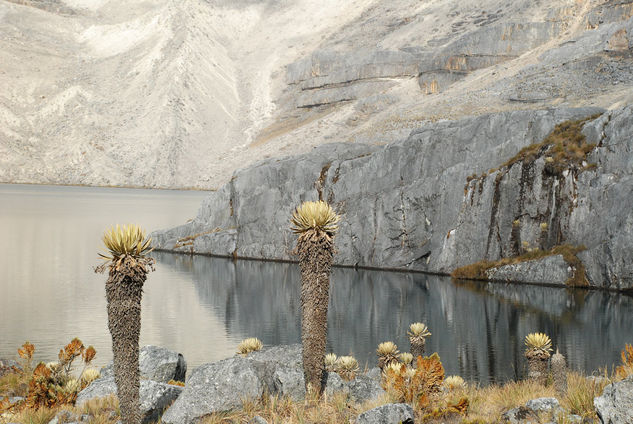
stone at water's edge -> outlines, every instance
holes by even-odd
[[[514,282],[517,281],[528,283],[565,285],[566,281],[574,275],[568,263],[564,260],[562,255],[553,255],[544,258],[511,264],[489,269],[486,273],[489,280],[494,281]]]
[[[413,409],[410,405],[402,403],[397,404],[387,404],[367,411],[359,415],[356,421],[356,424],[414,424],[414,414]]]
[[[633,376],[630,376],[619,382],[613,383],[605,387],[601,396],[594,398],[594,406],[602,424],[633,423]]]
[[[322,198],[331,202],[342,217],[336,241],[336,264],[396,268],[445,273],[474,262],[516,256],[525,242],[531,248],[565,243],[588,248],[577,255],[586,266],[586,276],[591,286],[615,289],[633,288],[633,233],[633,114],[633,105],[617,110],[552,108],[547,110],[506,112],[458,120],[429,123],[412,132],[408,138],[382,147],[342,143],[322,146],[305,155],[264,161],[235,173],[232,181],[206,198],[193,222],[172,229],[153,233],[154,247],[161,249],[267,259],[290,259],[295,238],[289,230],[288,220],[292,211],[301,201]],[[585,118],[600,112],[601,116],[583,127],[589,143],[598,144],[586,159],[596,167],[573,173],[551,174],[544,156],[528,164],[518,162],[503,171],[489,170],[501,165],[527,146],[542,141],[559,122]],[[520,281],[544,280],[544,271],[536,269],[523,276]],[[185,236],[193,239],[183,246],[177,242]],[[467,176],[480,175],[467,184]],[[518,219],[521,224],[515,229],[512,223]]]
[[[209,364],[202,365],[194,370],[187,381],[185,389],[182,394],[163,415],[162,422],[168,424],[191,423],[211,413],[240,407],[244,399],[256,399],[266,392],[274,395],[287,396],[299,401],[305,397],[304,379],[302,366],[301,345],[268,347],[260,351],[251,353],[245,357],[237,356]],[[328,374],[327,379],[326,393],[331,394],[338,392],[348,393],[352,399],[360,403],[370,399],[376,399],[384,394],[378,379],[363,374],[350,382],[343,381],[337,374]]]
[[[182,354],[163,347],[148,345],[141,348],[139,352],[139,367],[141,378],[166,383],[172,380],[184,382],[187,368],[186,362]],[[111,361],[108,365],[101,370],[101,377],[113,377],[113,362]]]

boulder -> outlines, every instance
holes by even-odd
[[[305,398],[305,387],[303,370],[296,367],[287,367],[283,366],[278,368],[273,375],[275,392],[281,394],[289,396],[294,400],[299,400]]]
[[[139,352],[139,366],[141,378],[166,383],[172,380],[184,382],[187,368],[185,359],[182,354],[176,352],[163,347],[153,346],[149,345],[141,348]],[[101,370],[101,377],[113,377],[113,362],[111,362]]]
[[[414,414],[411,406],[403,403],[398,404],[387,404],[367,411],[359,415],[356,421],[356,424],[414,424]]]
[[[486,273],[489,280],[493,281],[514,282],[518,281],[527,283],[565,285],[565,282],[573,276],[573,272],[569,265],[564,259],[562,255],[553,255],[542,258],[511,264],[489,269]]]
[[[633,410],[631,407],[633,404],[633,376],[630,376],[619,382],[613,383],[605,387],[601,396],[594,398],[594,405],[598,416],[602,424],[633,423]]]
[[[561,408],[559,401],[556,398],[550,397],[546,398],[541,398],[533,399],[528,401],[525,406],[529,409],[536,412],[554,412],[560,410]]]
[[[511,409],[502,415],[502,419],[506,422],[520,424],[535,422],[541,422],[540,419],[547,414],[556,422],[576,423],[582,420],[578,415],[567,415],[556,398],[547,397],[528,400],[524,406]]]
[[[243,357],[233,357],[217,362],[203,365],[192,371],[182,394],[176,401],[165,413],[162,418],[162,422],[166,424],[180,424],[191,423],[205,416],[214,412],[227,410],[241,406],[243,400],[257,398],[263,394],[265,385],[256,372],[253,362]]]
[[[375,400],[386,394],[381,385],[379,376],[376,380],[375,376],[364,374],[360,374],[353,380],[348,382],[344,382],[347,387],[348,387],[350,396],[353,400],[359,403],[362,403],[369,400]]]
[[[193,371],[182,394],[177,400],[165,413],[162,418],[162,423],[191,423],[210,413],[228,410],[242,405],[242,400],[258,398],[265,392],[282,396],[288,396],[295,400],[300,400],[305,397],[305,393],[301,345],[297,345],[271,347],[243,356],[238,355],[218,362],[202,365]],[[335,373],[327,374],[326,393],[331,394],[338,392],[348,393],[357,402],[378,398],[385,393],[380,386],[380,381],[373,376],[360,375],[353,381],[344,381]]]
[[[513,424],[519,424],[527,422],[527,420],[538,420],[538,416],[531,410],[523,406],[511,409],[502,414],[502,421]]]
[[[140,385],[140,392],[141,410],[144,423],[149,423],[157,420],[166,407],[172,404],[179,396],[184,389],[179,386],[148,380],[141,380]],[[86,402],[92,399],[104,397],[117,393],[116,384],[113,377],[102,377],[90,383],[90,385],[80,392],[77,398],[76,405],[80,407]]]

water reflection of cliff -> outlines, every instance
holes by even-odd
[[[484,383],[494,380],[500,381],[522,376],[524,372],[523,339],[528,332],[543,331],[551,335],[554,342],[567,357],[572,367],[590,372],[598,368],[618,361],[620,351],[629,339],[633,313],[633,302],[631,298],[612,293],[529,286],[472,283],[462,284],[438,276],[345,269],[333,269],[329,311],[328,350],[341,354],[353,353],[361,363],[375,364],[375,348],[381,341],[392,340],[404,350],[408,350],[407,327],[411,322],[425,321],[433,333],[426,350],[439,352],[448,374],[457,373],[469,379]],[[156,258],[162,263],[190,273],[201,302],[223,321],[228,334],[238,337],[258,336],[265,344],[286,344],[300,342],[299,270],[298,265],[248,261],[240,261],[159,253]]]

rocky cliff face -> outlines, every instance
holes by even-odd
[[[266,157],[306,153],[315,146],[333,142],[362,142],[379,145],[400,140],[430,121],[527,109],[595,106],[610,109],[630,104],[633,97],[633,68],[631,59],[633,2],[629,0],[515,0],[426,0],[365,0],[231,1],[227,0],[128,2],[120,0],[0,0],[0,142],[0,182],[218,188],[229,180],[234,170]]]
[[[547,249],[564,244],[577,247],[579,262],[569,264],[573,271],[582,273],[580,281],[595,287],[626,289],[633,287],[631,250],[625,247],[633,244],[633,155],[633,107],[610,111],[595,109],[557,109],[509,112],[428,124],[412,132],[407,139],[381,147],[352,144],[324,145],[303,156],[265,161],[236,173],[228,184],[205,200],[194,220],[186,225],[153,234],[155,246],[160,249],[243,257],[290,260],[294,242],[288,223],[291,212],[301,201],[322,199],[333,203],[342,216],[335,260],[340,265],[403,269],[448,273],[460,266],[483,260],[492,261],[521,254],[531,249]],[[571,157],[577,150],[558,155],[560,146],[548,143],[555,134],[576,140],[584,155]],[[557,124],[573,121],[577,127],[571,132],[553,132]]]

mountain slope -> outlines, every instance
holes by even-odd
[[[587,106],[614,108],[629,104],[633,96],[632,29],[633,2],[624,0],[486,1],[395,0],[315,1],[184,1],[125,2],[118,0],[0,0],[0,182],[217,188],[227,181],[235,170],[260,159],[307,152],[314,146],[335,141],[381,144],[405,138],[414,129],[430,121],[513,110]]]

